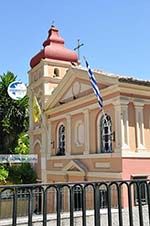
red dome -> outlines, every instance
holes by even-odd
[[[32,68],[38,64],[41,60],[42,59],[46,58],[50,59],[66,61],[73,62],[78,62],[78,57],[76,53],[76,52],[73,51],[64,47],[64,40],[60,37],[58,29],[55,27],[53,25],[49,31],[49,34],[47,40],[44,41],[43,46],[44,48],[37,54],[31,59],[30,64],[31,68]]]

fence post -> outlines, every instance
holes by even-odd
[[[33,207],[33,194],[32,187],[29,188],[29,192],[28,207],[28,226],[32,226],[32,221]]]
[[[43,187],[43,226],[46,226],[47,224],[47,189],[44,189]]]
[[[17,220],[17,190],[18,192],[17,188],[14,188],[13,197],[13,209],[12,222],[12,226],[16,226]]]
[[[99,188],[99,184],[97,183],[95,183],[94,190],[94,218],[95,226],[100,226],[100,198],[99,191],[100,193]]]

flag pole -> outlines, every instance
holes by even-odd
[[[90,68],[87,60],[85,56],[83,56],[84,60],[86,64],[87,70],[88,68],[88,73],[91,84],[94,92],[98,100],[99,106],[99,108],[101,111],[105,120],[106,120],[107,125],[108,127],[108,121],[106,117],[106,115],[103,108],[103,99],[100,92],[97,82],[95,78],[94,74]]]

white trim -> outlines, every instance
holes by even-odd
[[[97,135],[97,153],[101,153],[101,138],[100,133],[101,135],[100,121],[103,114],[102,113],[101,111],[98,115],[97,122],[97,131],[96,129]]]
[[[134,103],[135,107],[136,123],[136,127],[137,135],[136,133],[137,145],[137,150],[142,149],[146,148],[145,147],[144,142],[145,144],[144,137],[144,127],[143,112],[143,103]]]
[[[68,175],[79,176],[85,176],[85,172],[77,171],[60,171],[62,172],[58,171],[47,170],[46,172],[48,176],[48,174],[55,175],[61,176],[59,175],[64,176]]]
[[[97,177],[101,178],[99,177],[106,178],[111,178],[118,179],[122,179],[122,173],[118,173],[106,172],[88,172],[87,175],[87,177]]]
[[[122,146],[122,141],[121,136],[122,138],[121,123],[121,107],[119,101],[114,103],[115,113],[115,146],[116,144],[115,150],[117,150],[117,152],[120,152],[120,150]]]
[[[63,112],[69,109],[69,114],[74,115],[79,114],[77,113],[81,113],[81,109],[80,108],[75,110],[72,110],[70,111],[71,108],[74,107],[78,106],[78,107],[83,104],[86,103],[87,103],[87,96],[85,97],[81,97],[85,100],[83,101],[82,102],[80,97],[80,101],[79,103],[79,99],[77,99],[73,101],[66,103],[55,108],[53,108],[49,110],[45,111],[46,116],[47,115],[51,115],[52,116],[51,117],[49,120],[52,121],[60,119],[63,117],[65,117],[66,114],[62,114],[58,116],[54,117],[53,118],[52,114],[58,113],[59,112]],[[98,103],[97,102],[92,104],[91,104],[87,106],[82,107],[82,111],[87,110],[87,109],[90,110],[99,109]],[[109,105],[113,103],[113,102],[118,100],[118,97],[113,97],[113,98],[106,100],[103,101],[104,105],[104,107],[107,105]],[[96,100],[95,99],[95,95],[93,98],[93,94],[89,94],[91,95],[88,95],[88,101]]]
[[[124,149],[127,150],[129,150],[129,128],[128,123],[129,125],[128,118],[128,106],[129,100],[125,99],[122,98],[124,97],[120,97],[114,104],[115,110],[115,130],[116,148],[115,146],[116,151],[120,151]]]
[[[52,150],[52,143],[51,130],[51,124],[48,124],[48,133],[46,134],[48,134],[47,138],[48,142],[47,140],[48,145],[47,156],[49,155],[49,157],[50,157]]]
[[[82,108],[82,112],[87,110],[87,108],[90,112],[90,110],[99,109],[98,104],[99,103],[94,103],[87,106],[83,107]],[[48,122],[50,122],[58,120],[65,118],[66,118],[66,114],[60,114],[62,115],[54,116],[54,118],[51,114],[51,116],[52,117],[48,118]],[[54,113],[53,110],[53,109],[44,113],[48,114],[46,115],[55,113],[55,110],[56,110],[57,113],[61,111],[60,110],[63,112],[63,111],[67,109],[67,106],[65,109],[61,109],[64,106],[62,105],[60,106],[55,109],[54,109]],[[118,101],[118,97],[114,97],[116,98],[112,98],[108,100],[104,101],[104,108],[108,105],[112,104],[117,101]],[[78,109],[70,111],[69,112],[69,113],[71,116],[81,113],[81,108]],[[81,102],[80,104],[77,105],[80,106]],[[70,102],[69,103],[70,105]]]
[[[41,156],[41,174],[44,169],[45,172],[46,168],[46,164],[44,163],[46,163],[45,159],[46,161],[45,156]],[[42,180],[43,182],[43,179]]]
[[[92,159],[90,158],[94,159],[92,158],[99,159],[114,158],[116,158],[121,157],[121,153],[102,153],[100,154],[96,154],[82,155],[78,155],[62,156],[52,156],[51,155],[50,160],[56,160],[61,159],[59,160],[63,159],[61,160],[66,159]]]
[[[118,151],[111,153],[94,154],[84,155],[78,155],[62,156],[50,156],[49,160],[65,160],[63,159],[68,160],[74,159],[72,160],[81,159],[106,159],[117,158],[126,157],[133,158],[131,157],[138,158],[150,158],[150,150],[141,150],[137,152],[135,151],[124,150],[120,151],[120,148]]]
[[[136,151],[131,151],[123,150],[122,153],[122,157],[126,157],[133,158],[131,157],[136,158],[150,158],[150,150],[147,150],[147,152],[144,148],[144,150],[139,150],[138,152]]]
[[[129,125],[128,118],[128,102],[123,104],[121,102],[121,112],[122,116],[121,120],[122,134],[122,148],[129,149],[129,128],[128,123]]]
[[[38,139],[36,139],[33,144],[32,146],[34,151],[34,149],[36,144],[39,144],[40,146],[40,153],[41,151],[41,146],[42,148],[41,141]]]
[[[89,116],[89,111],[90,110],[86,109],[83,111],[84,115],[84,128],[85,142],[84,141],[85,147],[84,154],[87,154],[85,155],[89,154],[90,150],[90,131]]]
[[[131,177],[149,177],[150,175],[150,173],[146,173],[144,174],[141,173],[137,174],[131,174]]]
[[[48,72],[48,68],[49,69],[47,64],[43,64],[43,68],[44,72],[43,75],[44,73],[43,77],[48,77],[49,76]]]
[[[122,179],[122,173],[118,173],[104,172],[88,172],[86,176],[89,177],[108,178],[118,179]],[[47,170],[47,172],[46,170],[47,174],[56,175],[64,175],[64,176],[68,174],[69,175],[80,176],[84,176],[85,174],[84,172],[80,172],[76,171],[78,172],[68,171],[55,171]]]
[[[65,140],[66,142],[65,147],[66,145],[66,149],[65,153],[66,155],[70,155],[71,153],[71,134],[72,136],[71,131],[71,116],[69,113],[66,117],[67,124],[66,129],[66,133],[65,131],[66,135],[66,139]]]
[[[35,66],[28,71],[29,74],[36,71],[40,68],[45,65],[50,66],[57,66],[66,67],[64,68],[68,67],[67,68],[71,66],[71,63],[70,62],[55,60],[50,59],[44,58],[46,59],[43,59]]]
[[[81,113],[81,109],[73,110],[70,111],[71,108],[74,107],[82,105],[82,104],[86,101],[87,103],[87,96],[85,97],[81,98],[86,100],[84,102],[81,99],[80,102],[78,100],[80,99],[77,99],[71,102],[69,102],[63,105],[58,106],[52,109],[50,109],[46,111],[45,112],[46,115],[51,115],[51,119],[50,117],[48,120],[49,121],[53,121],[58,120],[65,117],[67,115],[62,112],[68,110],[70,115],[75,115],[79,113]],[[125,96],[116,96],[112,98],[107,100],[104,100],[104,108],[108,105],[112,104],[117,105],[121,105],[119,104],[124,103],[124,100],[120,100]],[[86,106],[82,107],[82,109],[83,111],[87,109],[88,108],[90,110],[98,109],[98,103],[95,103],[88,105],[88,107]],[[92,95],[91,93],[88,97],[88,101],[91,101],[95,99]],[[135,103],[134,102],[133,97],[131,100],[131,97],[127,97],[127,99],[126,101]],[[150,103],[150,101],[147,101],[147,99],[142,99],[144,104],[146,104]],[[59,113],[57,112],[61,112],[62,113],[61,115],[55,116],[53,118],[52,114]]]
[[[68,170],[70,170],[69,173],[70,172],[72,168],[76,168],[77,170],[81,172],[85,172],[85,170],[81,167],[80,166],[80,165],[76,163],[77,161],[74,161],[72,160],[62,169],[68,172]],[[80,161],[78,161],[78,162],[79,162]]]

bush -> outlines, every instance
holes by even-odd
[[[35,172],[29,163],[22,163],[24,164],[17,165],[13,165],[13,166],[9,168],[9,181],[10,181],[14,184],[31,184],[36,182],[36,174]]]
[[[3,166],[0,166],[0,183],[6,183],[6,179],[8,178],[8,169]]]

